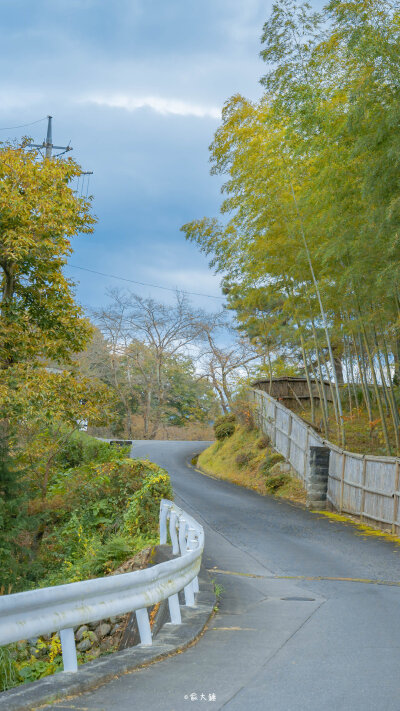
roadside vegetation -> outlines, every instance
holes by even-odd
[[[271,495],[292,500],[299,503],[305,503],[306,493],[300,481],[288,471],[282,456],[271,448],[269,439],[257,430],[252,421],[250,405],[245,407],[245,416],[243,416],[243,404],[240,408],[240,414],[220,417],[214,424],[216,442],[201,453],[197,459],[196,463],[204,472],[214,476],[254,490],[263,495]]]
[[[20,498],[21,513],[18,527],[12,531],[12,539],[3,532],[1,539],[3,549],[2,566],[2,594],[11,592],[72,582],[111,574],[124,562],[132,558],[142,550],[158,543],[159,504],[162,498],[174,498],[168,473],[151,462],[129,458],[129,449],[116,448],[77,432],[58,453],[55,466],[44,497],[32,492]],[[24,641],[0,649],[0,689],[10,688],[16,684],[41,678],[63,668],[59,636],[55,634]],[[89,641],[78,655],[80,663],[94,658],[92,644],[95,632],[88,630],[82,636]]]
[[[116,449],[83,433],[80,429],[110,425],[118,418],[118,396],[101,371],[85,366],[81,358],[93,342],[96,332],[74,298],[74,285],[62,272],[71,250],[72,237],[92,232],[95,220],[90,210],[90,200],[77,196],[72,181],[81,175],[81,169],[72,159],[43,159],[23,144],[0,144],[0,155],[0,358],[0,595],[112,574],[123,563],[138,556],[157,540],[160,498],[173,498],[168,474],[152,462],[130,459],[128,449]],[[50,674],[61,667],[61,648],[58,634],[19,642],[0,649],[0,690]],[[78,646],[80,661],[85,661],[87,652],[91,653],[95,632],[86,628]],[[111,628],[107,623],[99,632],[107,637]]]

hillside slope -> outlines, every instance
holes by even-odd
[[[238,485],[252,489],[263,495],[271,494],[305,504],[306,494],[301,482],[290,473],[288,465],[284,462],[284,458],[270,447],[268,438],[263,435],[256,429],[248,429],[240,425],[236,425],[234,433],[230,436],[216,442],[200,454],[197,460],[198,465],[204,472],[221,479],[228,480]]]

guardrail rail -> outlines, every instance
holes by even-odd
[[[174,559],[158,564],[148,569],[12,594],[0,597],[0,645],[6,644],[58,631],[61,639],[64,672],[76,672],[78,667],[74,634],[74,627],[108,617],[135,611],[142,645],[152,645],[152,635],[147,607],[168,599],[171,624],[182,624],[178,593],[184,590],[185,606],[195,607],[195,593],[199,590],[198,577],[204,545],[204,531],[200,524],[171,501],[163,499],[160,504],[160,543],[165,545],[169,531]]]

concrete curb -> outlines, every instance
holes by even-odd
[[[149,647],[136,646],[97,659],[81,666],[76,673],[59,673],[34,682],[24,684],[0,694],[0,711],[32,711],[38,707],[53,703],[67,696],[73,696],[96,688],[121,675],[168,656],[184,649],[196,640],[202,632],[213,612],[216,602],[216,598],[209,574],[203,564],[199,576],[200,590],[196,597],[196,608],[181,607],[182,625],[166,623],[155,636],[153,645]]]

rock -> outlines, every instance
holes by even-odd
[[[37,659],[41,656],[40,651],[42,651],[35,648],[36,647],[31,646],[29,649],[29,651],[30,655],[31,655]]]
[[[114,645],[115,644],[113,639],[109,636],[108,636],[101,641],[100,646],[100,651],[103,652],[110,650]]]
[[[287,462],[278,462],[272,466],[269,472],[269,476],[274,475],[286,473],[290,473],[291,471],[291,465]]]
[[[96,628],[95,632],[98,638],[102,638],[110,634],[111,629],[111,625],[104,622],[103,622]]]
[[[115,625],[116,624],[118,620],[116,616],[113,616],[109,618],[109,621],[111,625]]]
[[[89,631],[89,627],[86,625],[82,625],[77,631],[75,635],[75,637],[76,641],[80,642],[83,638],[84,633]]]
[[[78,651],[83,652],[87,651],[92,647],[92,643],[90,639],[89,638],[85,638],[80,642],[79,643],[77,646]]]
[[[101,653],[101,650],[98,646],[90,651],[90,658],[91,660],[95,659],[99,657]]]
[[[30,647],[36,647],[37,641],[38,643],[39,637],[37,636],[35,637],[29,638],[27,641]]]
[[[121,624],[117,623],[112,628],[110,634],[113,635],[117,632],[118,632],[122,631],[123,627]]]
[[[94,631],[99,625],[100,623],[101,625],[102,620],[95,620],[97,621],[89,622],[88,625],[89,629]]]

